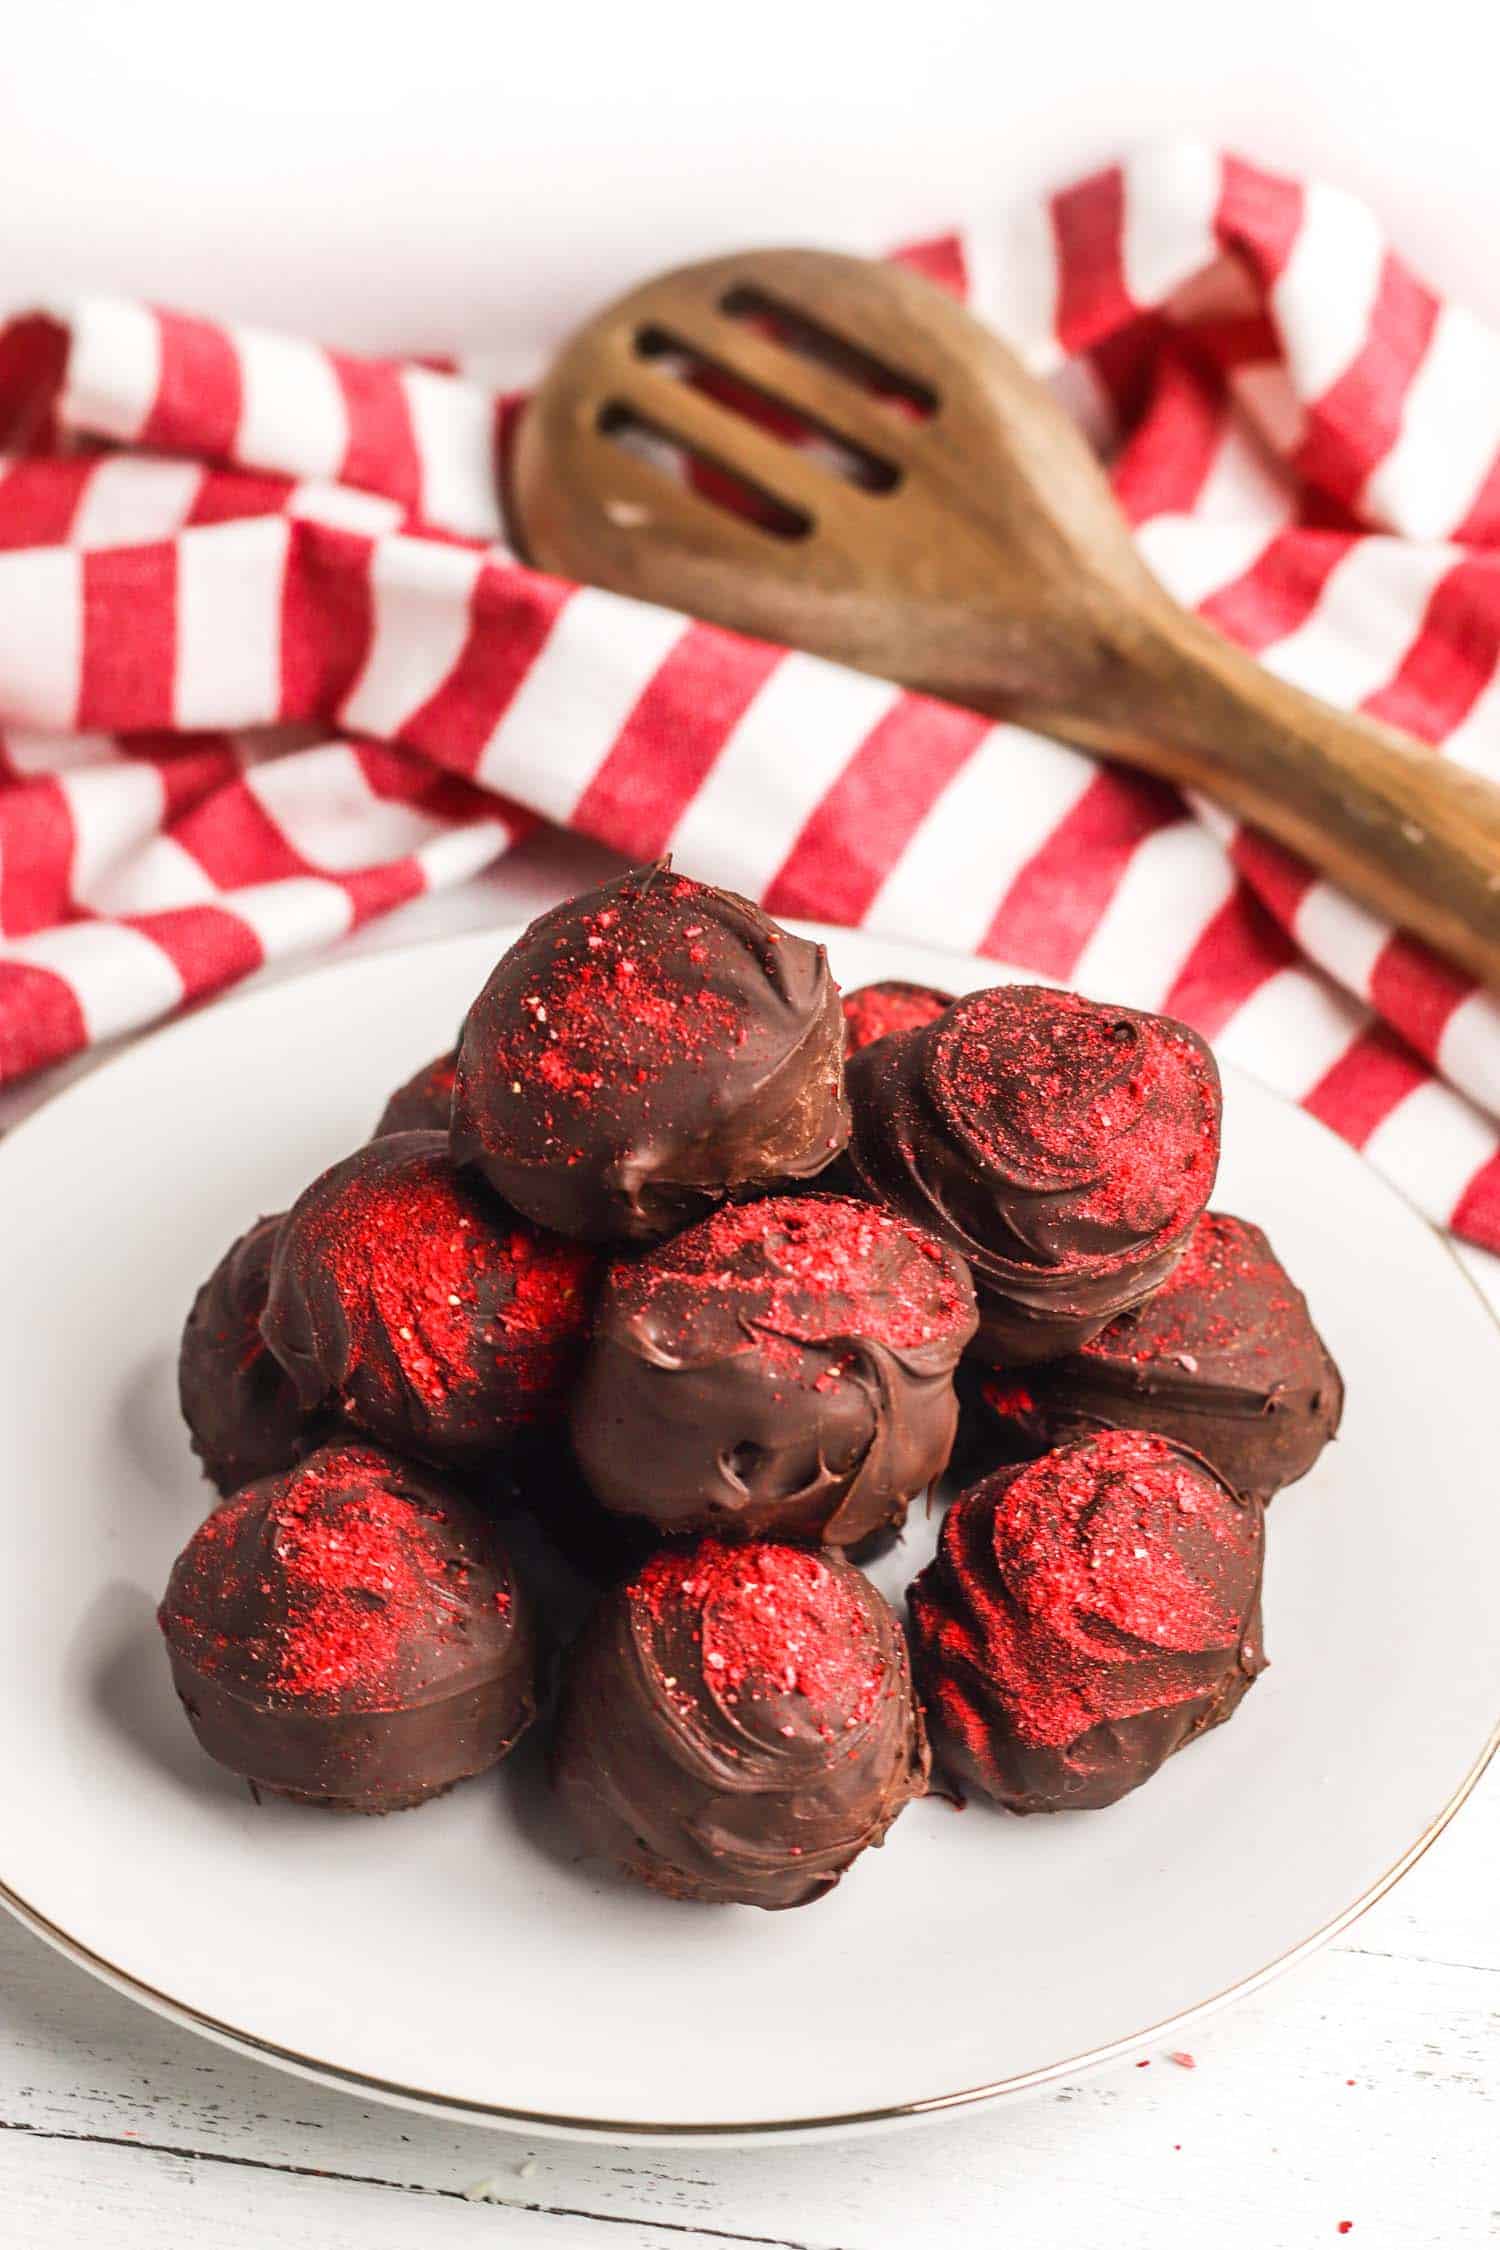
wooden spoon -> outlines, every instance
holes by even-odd
[[[537,566],[827,657],[1096,750],[1209,794],[1311,861],[1371,908],[1420,935],[1487,984],[1500,986],[1500,790],[1393,730],[1330,708],[1277,679],[1179,606],[1146,568],[1085,438],[1011,352],[946,294],[902,268],[829,253],[775,249],[709,261],[648,282],[588,324],[565,349],[523,416],[511,484],[525,552]]]

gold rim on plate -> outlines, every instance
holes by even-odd
[[[367,2096],[429,2115],[494,2126],[537,2129],[563,2137],[692,2141],[763,2139],[782,2135],[837,2134],[854,2128],[918,2119],[1018,2095],[1094,2069],[1197,2022],[1231,2002],[1251,1994],[1331,1941],[1389,1891],[1425,1853],[1475,1789],[1500,1745],[1498,1726],[1452,1797],[1412,1845],[1356,1901],[1287,1952],[1214,1995],[1138,2031],[1057,2062],[977,2086],[868,2109],[793,2119],[702,2122],[669,2122],[577,2117],[563,2113],[527,2110],[409,2086],[304,2055],[218,2019],[142,1981],[75,1940],[0,1881],[0,1902],[22,1923],[67,1958],[151,2010],[253,2060],[263,2060],[340,2091]]]
[[[560,2112],[536,2111],[413,2087],[302,2054],[203,2011],[122,1969],[63,1930],[0,1878],[0,1906],[67,1959],[157,2014],[252,2060],[265,2061],[311,2081],[427,2115],[465,2122],[603,2140],[744,2141],[841,2132],[933,2116],[1025,2093],[1088,2072],[1197,2023],[1222,2007],[1259,1989],[1336,1938],[1400,1881],[1428,1850],[1473,1792],[1500,1747],[1499,1722],[1454,1792],[1419,1836],[1356,1900],[1284,1953],[1214,1994],[1139,2030],[1059,2061],[975,2086],[870,2108],[801,2118],[699,2122],[580,2117]],[[1500,1319],[1448,1238],[1393,1182],[1383,1184],[1435,1237],[1499,1334]],[[69,1085],[43,1101],[3,1137],[29,1130]],[[432,938],[402,951],[457,944],[491,933],[476,931]],[[821,941],[860,933],[800,922],[796,926]],[[335,961],[277,982],[332,975],[355,964]],[[253,1005],[268,996],[266,988],[221,1002],[219,1006]],[[163,1027],[153,1037],[170,1037],[193,1028],[191,1017]],[[1008,964],[986,962],[1003,982]],[[515,926],[505,923],[492,934],[498,937]]]

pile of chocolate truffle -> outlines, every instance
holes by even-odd
[[[544,914],[497,964],[449,1052],[393,1094],[372,1138],[232,1245],[192,1305],[181,1346],[180,1403],[202,1466],[223,1497],[175,1563],[159,1614],[179,1698],[204,1750],[266,1794],[374,1814],[413,1806],[494,1766],[544,1713],[559,1821],[630,1876],[676,1898],[789,1908],[819,1898],[929,1783],[932,1752],[954,1785],[1020,1813],[1108,1805],[1233,1711],[1260,1669],[1264,1503],[1309,1468],[1338,1424],[1342,1385],[1301,1296],[1254,1225],[1207,1208],[1219,1159],[1219,1078],[1203,1042],[1177,1022],[1032,986],[951,995],[893,983],[839,996],[822,949],[663,861]],[[896,1542],[909,1504],[948,1470],[968,1480],[910,1597],[910,1634],[857,1564]],[[538,1553],[593,1604],[570,1636]]]

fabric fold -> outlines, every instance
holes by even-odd
[[[505,546],[501,467],[520,402],[431,359],[376,359],[117,300],[17,316],[0,331],[0,1034],[0,1077],[10,1078],[230,984],[267,960],[328,944],[369,915],[494,862],[540,818],[644,859],[672,847],[694,874],[748,891],[773,909],[1002,959],[1134,1006],[1170,1009],[1365,1151],[1431,1217],[1500,1250],[1500,1023],[1494,998],[1219,809],[1081,753],[830,665],[526,569]],[[1150,149],[1056,194],[898,253],[1003,331],[1109,451],[1112,478],[1149,561],[1176,596],[1279,673],[1500,780],[1500,339],[1409,272],[1355,199],[1186,142]]]

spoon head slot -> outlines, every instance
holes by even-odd
[[[730,464],[639,412],[627,399],[611,399],[599,410],[597,426],[601,435],[675,485],[690,489],[704,500],[777,538],[790,541],[806,538],[814,528],[811,516],[740,473]],[[630,516],[621,516],[617,503],[614,520],[626,528]]]
[[[660,325],[650,324],[636,331],[636,353],[658,370],[702,392],[732,412],[828,469],[830,473],[865,491],[881,493],[894,490],[902,478],[901,467],[789,399]]]
[[[891,365],[825,322],[754,284],[737,281],[720,295],[717,307],[726,318],[747,325],[788,352],[834,374],[871,397],[894,416],[904,421],[926,421],[938,412],[940,399],[931,385]]]

